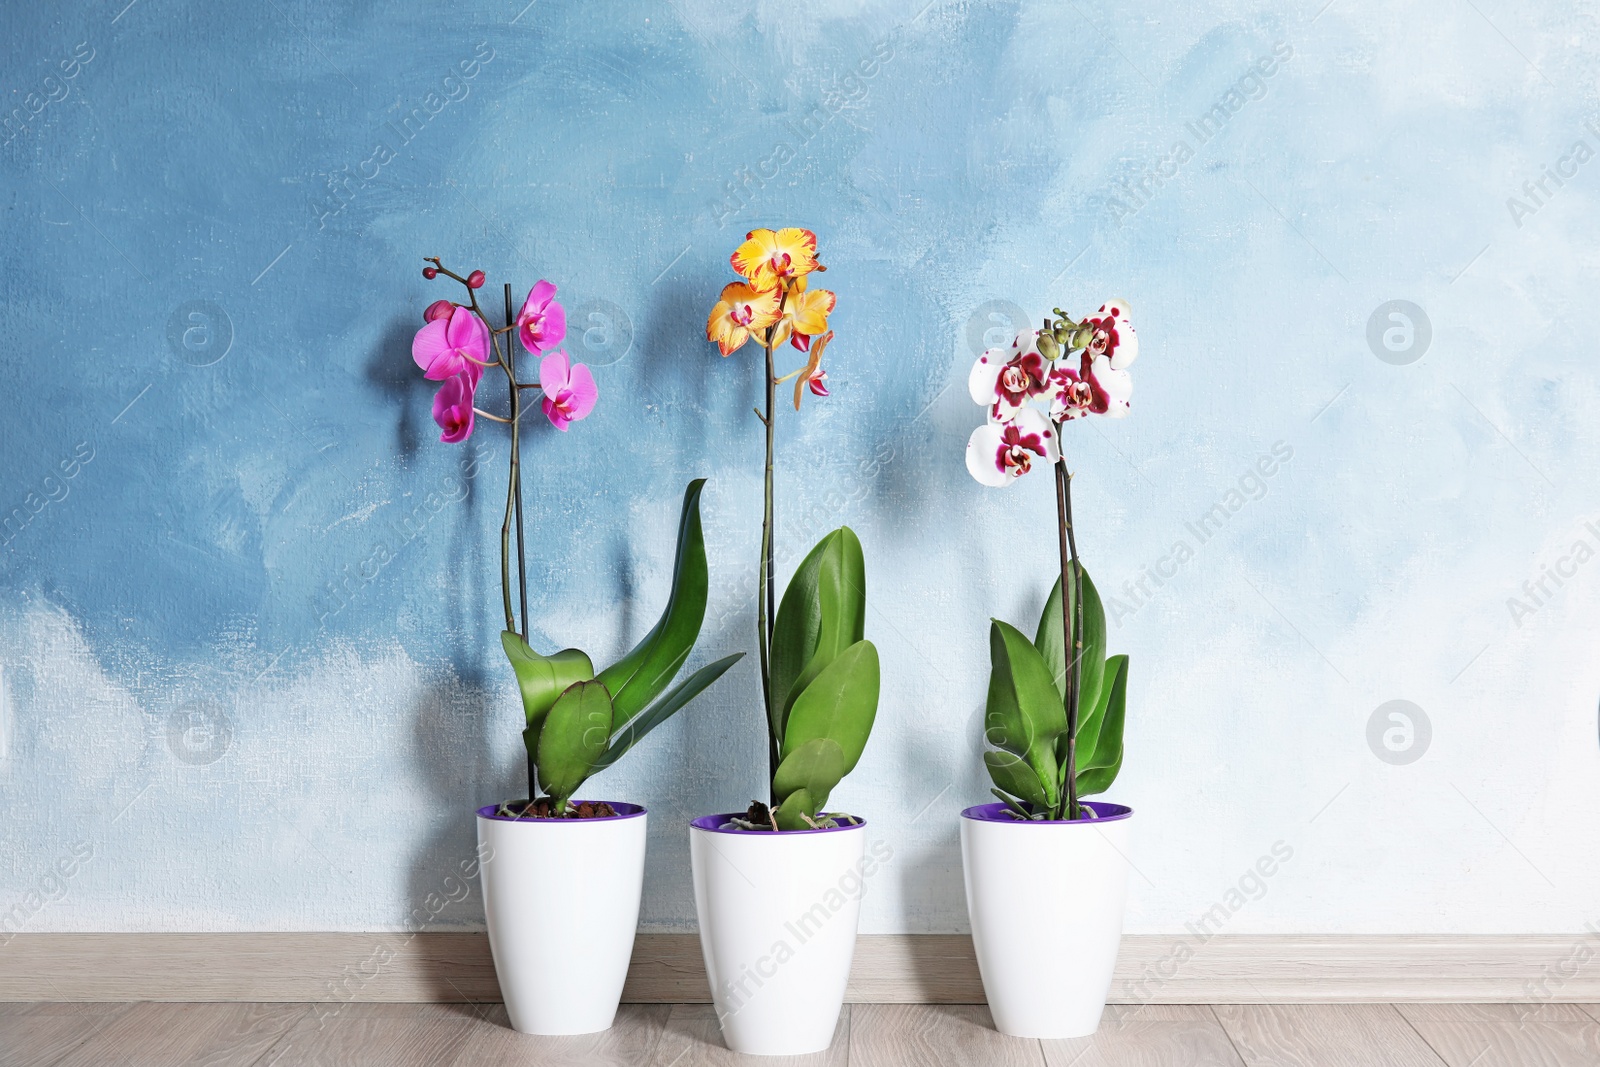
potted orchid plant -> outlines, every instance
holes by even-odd
[[[865,565],[860,541],[847,526],[828,533],[799,564],[778,604],[774,560],[774,461],[778,388],[793,381],[793,406],[798,413],[805,395],[829,396],[822,359],[834,335],[828,324],[836,294],[811,283],[826,268],[818,261],[816,235],[807,229],[754,229],[729,259],[740,280],[725,285],[708,318],[706,334],[725,358],[753,342],[761,350],[765,405],[755,413],[765,430],[764,505],[757,592],[757,631],[766,735],[768,796],[740,812],[704,816],[691,822],[691,862],[703,953],[724,1038],[734,1052],[796,1056],[827,1049],[835,1030],[853,957],[865,856],[864,820],[827,809],[831,790],[858,764],[875,719],[880,683],[877,648],[865,638]],[[799,368],[780,377],[776,361],[786,343],[805,357]]]
[[[1062,429],[1078,419],[1127,416],[1138,341],[1125,301],[1117,299],[1077,322],[1057,308],[1040,328],[1019,331],[1009,348],[984,351],[969,373],[969,392],[989,416],[972,434],[966,449],[967,470],[985,486],[1005,487],[1042,465],[1055,476],[1060,571],[1032,640],[1003,620],[990,620],[991,670],[985,716],[985,763],[999,801],[963,810],[961,837],[969,919],[985,991],[997,1029],[1015,1037],[1064,1038],[1090,1035],[1097,1029],[1120,945],[1127,875],[1128,806],[1082,799],[1110,788],[1122,765],[1128,656],[1107,656],[1104,608],[1078,555]]]
[[[629,654],[597,673],[589,655],[575,648],[540,654],[530,643],[521,470],[522,420],[536,399],[547,421],[562,433],[593,410],[599,393],[591,371],[559,349],[566,332],[565,314],[553,284],[541,279],[514,313],[511,285],[505,285],[504,325],[494,326],[477,299],[486,279],[481,269],[460,275],[432,257],[423,271],[425,278],[448,277],[465,286],[466,304],[439,300],[429,306],[413,343],[413,358],[428,379],[441,382],[432,410],[446,444],[467,441],[480,418],[507,426],[509,434],[509,475],[499,548],[504,629],[500,643],[518,682],[524,712],[528,797],[479,808],[477,821],[486,922],[503,998],[515,1030],[544,1035],[587,1033],[610,1028],[620,998],[637,926],[645,856],[647,811],[634,803],[577,799],[587,778],[611,765],[730,668],[742,652],[703,667],[669,690],[699,635],[707,602],[708,574],[699,506],[703,478],[690,482],[683,498],[669,601],[660,621]],[[506,400],[502,415],[477,407],[486,369],[504,375]],[[528,382],[519,368],[518,347],[538,363],[538,380]]]

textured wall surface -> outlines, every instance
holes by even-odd
[[[408,346],[425,302],[458,291],[418,275],[423,254],[518,283],[554,279],[576,323],[568,349],[597,368],[600,408],[565,435],[537,426],[525,450],[537,646],[581,645],[608,662],[648,628],[663,604],[682,484],[703,474],[713,599],[696,663],[753,645],[761,449],[752,351],[720,360],[701,332],[735,244],[752,225],[814,227],[838,302],[828,398],[781,417],[779,471],[781,574],[827,529],[848,522],[867,546],[871,636],[885,657],[880,721],[860,768],[834,796],[894,849],[865,903],[866,932],[965,930],[956,812],[989,796],[978,755],[990,615],[1032,626],[1052,576],[1054,507],[1044,478],[984,491],[962,469],[962,447],[981,414],[964,393],[973,340],[1003,325],[1007,300],[1035,315],[1129,298],[1143,342],[1131,419],[1071,427],[1082,550],[1112,606],[1112,650],[1132,653],[1128,759],[1111,796],[1138,809],[1129,931],[1176,932],[1206,916],[1228,932],[1578,932],[1598,914],[1600,562],[1600,394],[1590,333],[1600,245],[1596,18],[1563,2],[1043,3],[506,3],[228,4],[71,0],[4,11],[4,415],[0,419],[0,928],[38,930],[380,929],[481,923],[476,896],[435,906],[473,844],[472,807],[521,793],[520,708],[498,646],[497,536],[506,441],[486,423],[468,446],[440,445]],[[743,805],[763,787],[764,751],[754,656],[589,790],[652,808],[647,926],[692,926],[685,821]]]

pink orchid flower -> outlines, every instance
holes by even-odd
[[[599,393],[590,369],[584,364],[572,364],[564,350],[544,354],[540,364],[540,388],[544,394],[543,409],[550,422],[559,430],[566,431],[569,423],[585,418],[594,408]]]
[[[443,381],[462,373],[471,374],[474,387],[482,374],[482,364],[490,361],[490,337],[488,329],[481,319],[468,308],[455,306],[446,314],[439,314],[434,304],[428,311],[436,316],[416,334],[413,344],[413,358],[429,380]]]
[[[442,428],[441,441],[445,443],[457,443],[465,440],[471,435],[474,424],[474,396],[477,379],[466,371],[446,378],[434,399],[432,412],[435,422]]]
[[[553,299],[558,287],[541,279],[530,291],[516,319],[517,332],[523,346],[532,354],[538,355],[554,348],[563,341],[566,333],[566,319],[564,307]]]
[[[976,429],[971,436],[966,451],[966,463],[970,474],[979,482],[989,487],[1004,487],[1030,471],[1036,462],[1047,466],[1056,462],[1060,454],[1053,423],[1037,410],[1031,407],[1021,409],[1008,422],[992,421]]]

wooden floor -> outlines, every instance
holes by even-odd
[[[1266,1005],[1109,1007],[1098,1033],[1091,1039],[1040,1042],[997,1035],[983,1006],[846,1005],[830,1052],[797,1060],[735,1056],[724,1049],[709,1005],[624,1006],[609,1032],[577,1038],[532,1038],[510,1031],[501,1005],[347,1004],[0,1004],[0,1064],[4,1067],[164,1067],[182,1065],[278,1067],[368,1065],[375,1067],[534,1067],[695,1067],[736,1063],[874,1067],[1211,1067],[1594,1067],[1600,1063],[1600,1005]]]

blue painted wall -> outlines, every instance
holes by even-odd
[[[977,756],[989,616],[1030,623],[1051,580],[1053,507],[1043,478],[987,492],[962,470],[961,451],[981,412],[964,395],[973,339],[1003,325],[1005,300],[1034,315],[1131,299],[1143,344],[1130,420],[1071,428],[1083,553],[1113,602],[1113,648],[1133,654],[1128,761],[1113,795],[1141,812],[1130,931],[1177,931],[1224,902],[1228,932],[1553,931],[1595,918],[1596,699],[1600,441],[1591,318],[1596,279],[1597,27],[1567,5],[1206,2],[1200,5],[633,3],[366,4],[71,3],[8,8],[3,19],[4,375],[0,516],[0,929],[374,929],[479,923],[476,899],[427,905],[472,849],[471,807],[518,793],[520,712],[499,652],[496,559],[504,438],[485,424],[468,447],[440,445],[408,346],[426,302],[455,292],[419,277],[423,254],[526,286],[550,277],[576,320],[570,350],[596,367],[601,407],[565,436],[541,427],[527,445],[532,594],[543,648],[576,643],[609,660],[646,630],[663,604],[681,486],[702,474],[714,591],[700,658],[753,647],[760,444],[753,353],[720,360],[701,332],[737,241],[755,225],[813,227],[839,301],[828,365],[835,395],[780,423],[779,549],[787,568],[826,529],[848,522],[865,542],[885,690],[878,731],[837,802],[868,817],[896,856],[871,886],[864,930],[963,930],[955,813],[988,797]],[[758,794],[764,761],[754,657],[593,789],[652,807],[647,926],[692,924],[684,822]],[[1293,854],[1265,880],[1250,872],[1278,843]]]

